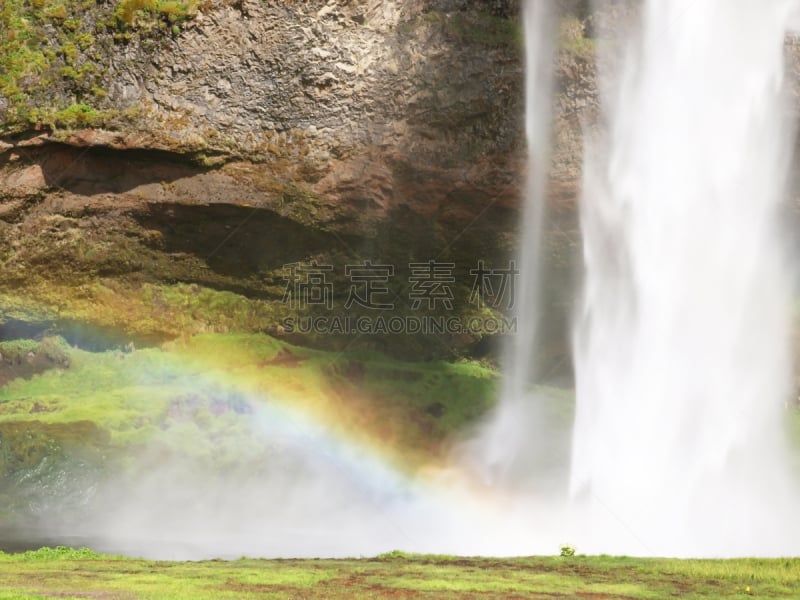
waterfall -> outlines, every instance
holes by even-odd
[[[672,555],[780,554],[800,548],[795,521],[782,410],[790,390],[790,276],[779,219],[794,133],[784,95],[784,36],[793,2],[786,0],[646,0],[641,7],[641,27],[630,36],[604,95],[606,133],[591,141],[587,150],[581,211],[586,279],[573,333],[577,401],[569,486],[574,501],[589,511],[584,527],[591,532],[595,551]]]
[[[555,454],[547,451],[553,434],[546,401],[534,387],[540,374],[537,369],[538,328],[541,317],[541,298],[542,244],[546,218],[546,191],[549,173],[553,94],[553,69],[557,38],[557,8],[552,0],[526,0],[522,7],[525,41],[525,129],[527,148],[527,175],[522,209],[521,246],[516,262],[520,275],[515,291],[514,315],[517,322],[517,332],[505,347],[503,384],[497,408],[476,434],[461,450],[460,462],[466,462],[470,471],[478,474],[485,484],[493,487],[518,489],[532,485],[540,488],[553,479],[547,476],[553,469],[553,462],[545,457]]]

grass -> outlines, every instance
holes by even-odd
[[[446,458],[449,439],[482,416],[495,399],[496,373],[475,363],[408,363],[367,352],[340,354],[298,347],[262,334],[204,334],[154,348],[88,352],[65,344],[60,338],[48,337],[38,342],[19,340],[2,343],[4,357],[16,356],[14,364],[4,363],[5,370],[16,369],[25,375],[0,386],[0,527],[31,520],[31,508],[44,501],[69,509],[79,506],[83,491],[123,472],[132,476],[152,469],[152,462],[186,464],[212,475],[238,473],[276,459],[274,430],[291,431],[299,422],[312,437],[320,430],[404,474]],[[45,371],[32,374],[29,366],[44,364],[44,357],[50,358]]]
[[[800,588],[800,559],[763,560],[749,559],[719,561],[699,560],[641,559],[621,557],[542,557],[507,559],[407,555],[399,551],[369,559],[327,560],[254,560],[189,562],[183,563],[149,561],[99,555],[85,549],[55,548],[14,555],[0,554],[0,599],[21,598],[136,598],[147,599],[306,598],[349,599],[386,598],[489,599],[528,598],[615,598],[658,600],[670,598],[796,598],[796,590]]]
[[[135,453],[133,449],[144,444],[159,444],[170,451],[211,460],[221,469],[237,460],[237,449],[260,438],[251,428],[250,408],[262,403],[286,406],[288,410],[305,414],[356,441],[385,449],[388,458],[413,468],[444,453],[448,438],[479,418],[491,405],[495,395],[496,373],[475,363],[405,363],[374,353],[337,354],[300,347],[260,334],[205,334],[155,348],[132,351],[87,352],[67,346],[57,338],[46,338],[40,343],[22,340],[2,344],[5,355],[39,352],[55,357],[53,368],[27,379],[19,378],[0,388],[0,439],[12,440],[0,455],[0,473],[15,466],[34,467],[49,451],[59,455],[86,441],[84,450],[93,456]],[[83,433],[88,423],[100,431],[90,437]]]

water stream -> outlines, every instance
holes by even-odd
[[[797,537],[786,532],[792,525],[791,498],[783,412],[790,390],[790,273],[779,219],[794,133],[784,93],[784,38],[792,3],[784,0],[649,0],[643,4],[641,29],[634,28],[603,98],[608,131],[589,145],[581,210],[585,267],[584,291],[574,334],[577,401],[570,483],[572,496],[588,513],[586,527],[597,541],[595,548],[621,552],[676,555],[778,553],[797,548]]]

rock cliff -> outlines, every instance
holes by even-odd
[[[468,301],[477,262],[500,269],[513,257],[524,168],[522,38],[516,2],[497,0],[379,0],[318,1],[217,0],[76,2],[8,0],[0,24],[5,75],[0,86],[0,262],[0,322],[7,333],[99,331],[97,344],[150,343],[205,331],[264,331],[288,336],[281,324],[292,313],[284,301],[287,285],[285,264],[331,264],[336,307],[343,305],[347,291],[345,266],[369,260],[396,268],[386,293],[400,314],[409,314],[409,262],[453,263],[453,307],[445,312],[462,317],[500,315]],[[555,154],[551,189],[554,226],[547,239],[555,279],[548,300],[560,317],[553,318],[554,355],[564,355],[563,320],[576,242],[574,204],[578,178],[581,122],[595,104],[593,49],[579,8],[562,20]],[[292,340],[324,347],[370,347],[414,357],[481,355],[491,348],[482,332],[442,334],[438,345],[425,336],[292,335]]]

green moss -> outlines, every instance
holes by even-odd
[[[82,127],[101,127],[116,117],[118,113],[113,110],[97,110],[90,105],[83,103],[70,105],[58,111],[50,108],[34,108],[27,115],[28,122],[33,125],[45,125],[54,130],[62,128],[67,129]],[[60,70],[61,76],[70,79],[79,79],[81,74],[71,67],[64,67]]]
[[[581,57],[591,57],[596,53],[597,45],[596,40],[588,38],[581,38],[579,39],[571,40],[563,44],[562,48],[568,52]]]
[[[410,33],[417,25],[426,24],[441,27],[445,34],[465,43],[472,43],[490,46],[510,46],[520,50],[523,46],[522,28],[517,20],[499,17],[486,12],[452,12],[430,11],[423,14],[416,22],[406,23],[400,26],[399,31],[403,33]]]
[[[76,42],[81,50],[86,50],[93,45],[94,41],[94,36],[90,33],[82,33],[76,36]]]
[[[102,76],[104,69],[98,64],[107,58],[108,53],[94,51],[100,35],[106,42],[124,42],[131,38],[132,31],[149,36],[159,22],[176,27],[196,14],[199,0],[123,0],[109,4],[86,0],[82,2],[67,2],[63,0],[6,0],[0,8],[0,94],[10,104],[0,119],[0,127],[10,131],[27,129],[32,125],[36,127],[85,127],[106,125],[110,121],[106,118],[99,120],[93,117],[109,113],[101,109],[105,96],[94,92],[103,88]],[[103,23],[109,24],[111,31],[107,31]]]
[[[136,19],[142,12],[154,12],[158,0],[121,0],[118,4],[114,13],[114,17],[119,25],[128,27],[133,26]]]
[[[162,0],[157,3],[156,11],[159,16],[166,19],[170,23],[179,23],[188,19],[196,13],[199,0]]]
[[[559,40],[561,49],[580,58],[589,59],[595,55],[597,47],[597,39],[585,37],[585,27],[583,21],[574,16],[566,16],[561,19],[560,25]]]
[[[70,127],[87,126],[92,125],[101,120],[103,114],[86,104],[73,104],[51,115],[48,119],[52,119],[52,124],[56,127],[61,126]]]
[[[0,342],[0,353],[5,361],[19,362],[29,353],[35,353],[39,351],[40,343],[33,340],[15,340],[11,341]]]
[[[114,11],[115,24],[118,29],[123,30],[137,26],[151,27],[161,21],[173,24],[178,24],[191,18],[196,14],[199,4],[199,0],[121,0]]]
[[[69,14],[65,5],[63,4],[56,4],[56,5],[48,7],[44,12],[45,17],[57,21],[63,21],[67,18]]]

